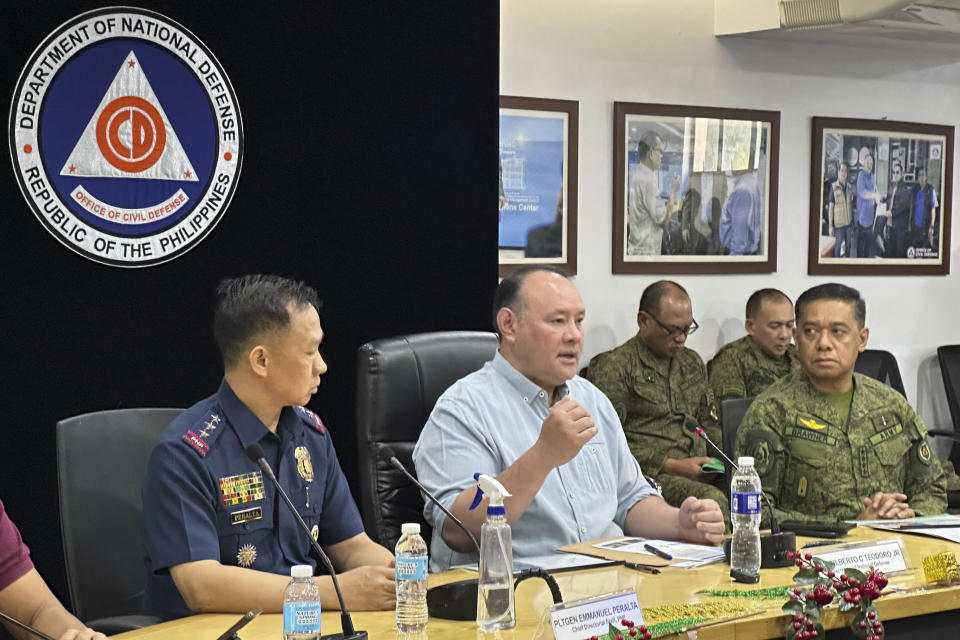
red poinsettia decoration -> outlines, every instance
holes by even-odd
[[[837,576],[833,563],[796,551],[787,554],[794,561],[799,570],[793,578],[797,584],[808,585],[808,589],[796,588],[790,592],[790,600],[781,608],[792,616],[785,633],[785,640],[807,640],[824,636],[825,632],[820,620],[823,607],[833,603],[838,595],[840,611],[857,610],[849,627],[856,636],[865,640],[884,640],[885,631],[873,602],[888,584],[888,580],[881,571],[872,569],[866,574],[854,568],[846,568]]]

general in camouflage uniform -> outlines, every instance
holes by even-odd
[[[689,496],[714,499],[719,505],[729,526],[729,502],[720,486],[662,472],[665,458],[688,458],[712,455],[703,440],[683,427],[688,418],[696,419],[714,442],[721,442],[716,403],[707,382],[706,369],[701,358],[694,350],[684,347],[673,357],[657,357],[637,335],[619,347],[596,356],[589,362],[586,377],[605,393],[612,403],[622,423],[629,446],[645,474],[654,478],[661,486],[664,500],[677,507]]]
[[[778,519],[807,521],[836,521],[856,518],[865,509],[862,499],[878,493],[904,493],[910,506],[919,516],[945,512],[946,500],[943,475],[927,444],[925,426],[901,394],[874,379],[858,374],[853,377],[853,396],[846,425],[824,394],[815,389],[804,372],[800,371],[777,382],[753,402],[739,427],[736,446],[737,455],[752,455],[764,490],[774,505]]]
[[[759,395],[776,381],[792,372],[799,365],[795,346],[790,345],[783,356],[772,356],[763,351],[760,345],[751,336],[747,335],[722,347],[708,364],[709,384],[718,402],[726,399]]]

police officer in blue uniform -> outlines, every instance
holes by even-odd
[[[225,378],[217,392],[185,411],[164,432],[150,456],[143,486],[145,540],[149,569],[145,612],[166,620],[202,612],[244,612],[256,606],[270,613],[282,611],[282,596],[292,564],[313,564],[309,542],[269,480],[245,454],[246,447],[258,442],[286,492],[338,571],[346,604],[352,609],[389,609],[394,606],[393,555],[366,535],[326,428],[315,414],[303,406],[316,391],[326,366],[318,351],[323,334],[318,315],[316,293],[305,284],[273,276],[248,276],[220,283],[213,332],[225,362]],[[329,576],[317,577],[323,609],[339,607]]]

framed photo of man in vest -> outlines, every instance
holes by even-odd
[[[808,260],[808,274],[944,275],[949,273],[952,172],[954,130],[953,126],[871,120],[814,117],[813,122],[810,230]]]

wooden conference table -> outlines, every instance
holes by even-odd
[[[664,568],[660,575],[652,575],[617,566],[559,573],[555,576],[566,600],[633,587],[645,612],[653,607],[701,602],[730,602],[730,598],[719,598],[696,593],[704,589],[725,590],[790,586],[794,567],[761,571],[761,582],[757,585],[738,585],[729,578],[727,564],[715,564],[695,569]],[[948,623],[960,628],[960,585],[945,587],[925,584],[920,564],[923,556],[947,550],[960,554],[960,544],[924,536],[902,534],[904,551],[910,571],[890,576],[887,592],[875,602],[883,623],[919,616],[957,610]],[[431,618],[426,633],[410,638],[436,640],[459,638],[500,638],[504,640],[528,640],[536,635],[542,612],[553,602],[543,580],[527,580],[517,588],[517,623],[516,629],[494,635],[481,633],[473,622],[457,622]],[[701,640],[721,639],[782,638],[786,618],[780,609],[784,599],[745,601],[756,613],[700,628],[695,636]],[[204,614],[173,621],[116,636],[120,640],[165,640],[179,638],[214,640],[240,617],[236,614]],[[352,613],[355,626],[368,632],[371,639],[402,638],[395,628],[393,611]],[[276,640],[282,636],[282,615],[262,614],[242,630],[240,635],[243,640]],[[845,628],[854,614],[839,612],[834,604],[824,612],[823,623],[827,629]],[[897,536],[859,526],[840,541],[876,540]],[[430,586],[476,576],[463,569],[430,576]],[[323,612],[323,633],[339,632],[339,612]],[[888,637],[903,637],[888,624]],[[908,626],[917,632],[923,625],[912,620]],[[840,631],[827,633],[828,639],[843,637]],[[798,537],[798,546],[813,539]],[[926,637],[939,637],[935,630]],[[547,628],[545,638],[552,638]],[[945,623],[941,616],[936,624]]]

